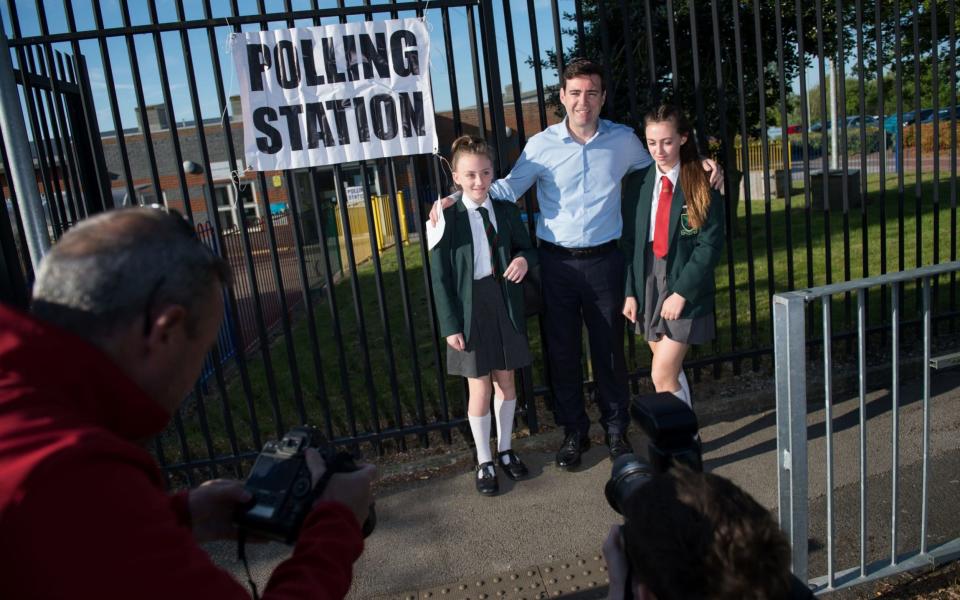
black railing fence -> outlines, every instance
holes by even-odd
[[[717,340],[689,355],[687,366],[698,377],[772,368],[771,297],[778,292],[957,259],[957,10],[955,0],[926,2],[643,1],[609,0],[434,0],[423,2],[216,1],[7,1],[0,7],[24,106],[51,240],[88,213],[129,204],[163,205],[183,211],[205,243],[229,260],[237,277],[226,293],[227,319],[200,381],[154,449],[175,483],[240,467],[264,442],[297,422],[317,423],[332,440],[378,452],[446,441],[466,420],[463,383],[445,375],[435,319],[422,223],[430,203],[450,185],[439,161],[427,156],[386,159],[282,173],[245,173],[228,38],[232,32],[423,15],[431,25],[431,72],[442,151],[460,132],[481,132],[497,144],[498,170],[505,174],[528,138],[559,119],[557,73],[571,56],[594,56],[608,68],[605,117],[641,128],[643,113],[663,100],[678,103],[695,119],[700,150],[725,166],[727,214],[725,259],[717,270]],[[3,299],[22,304],[31,276],[19,201],[8,184],[9,157],[3,152],[7,209],[0,219]],[[529,320],[529,334],[537,361],[521,375],[523,416],[532,430],[538,428],[537,396],[551,404],[538,318]],[[952,276],[933,283],[939,331],[955,331],[956,281]],[[625,332],[634,383],[641,390],[650,366],[645,346]],[[839,298],[833,330],[838,338],[853,339],[855,314],[849,298]],[[883,337],[888,293],[868,298],[868,326]],[[531,227],[537,215],[534,190],[523,201]],[[820,330],[811,314],[811,338]]]

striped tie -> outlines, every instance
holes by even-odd
[[[488,210],[484,207],[480,205],[477,209],[483,221],[484,229],[488,243],[490,254],[490,260],[493,276],[498,278],[500,270],[498,268],[496,250],[498,239],[497,233],[489,217]]]

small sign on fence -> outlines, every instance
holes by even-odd
[[[303,28],[238,33],[230,44],[240,85],[246,162],[254,171],[278,170],[321,166],[368,159],[436,152],[437,142],[429,77],[430,38],[425,24],[418,19],[379,20]]]
[[[344,189],[346,189],[346,199],[348,207],[363,206],[365,202],[364,186],[349,186]]]

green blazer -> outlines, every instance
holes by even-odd
[[[669,291],[678,293],[687,300],[680,318],[692,318],[713,313],[715,302],[715,285],[714,270],[719,261],[724,241],[724,198],[715,190],[711,190],[711,200],[706,221],[700,228],[690,229],[680,225],[686,223],[686,206],[679,180],[674,190],[669,225],[669,243],[667,257],[667,284]],[[624,180],[622,201],[623,231],[621,242],[626,262],[625,296],[637,298],[639,314],[643,314],[644,291],[646,268],[645,260],[650,226],[652,196],[658,173],[656,165],[628,174]]]
[[[466,207],[459,201],[444,210],[445,229],[441,240],[430,252],[430,266],[432,277],[432,286],[440,334],[444,337],[458,333],[463,333],[465,341],[469,341],[471,332],[474,253],[473,238]],[[526,226],[522,221],[519,207],[511,202],[493,199],[492,203],[497,224],[498,240],[496,251],[502,265],[507,266],[515,256],[523,256],[531,269],[537,262],[537,253],[533,246]],[[522,286],[502,278],[501,282],[510,320],[519,333],[525,333],[524,299]]]

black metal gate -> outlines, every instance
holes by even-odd
[[[428,156],[397,158],[293,172],[245,174],[239,164],[242,152],[226,41],[232,32],[420,15],[433,25],[433,88],[446,96],[437,121],[442,147],[462,132],[478,132],[496,143],[499,173],[505,174],[529,136],[559,121],[557,74],[571,55],[599,57],[609,69],[605,117],[641,128],[641,114],[664,98],[679,103],[696,118],[701,153],[716,156],[726,169],[728,210],[726,260],[718,270],[718,340],[686,361],[699,377],[705,367],[718,376],[771,368],[770,298],[776,292],[957,258],[956,2],[856,2],[551,0],[439,0],[385,3],[306,0],[197,1],[117,0],[118,10],[105,10],[104,3],[36,2],[32,11],[12,0],[0,9],[7,25],[36,154],[37,179],[48,208],[52,240],[79,218],[117,204],[158,204],[180,209],[197,227],[202,239],[232,263],[237,280],[227,293],[225,329],[192,395],[155,447],[162,465],[192,482],[196,472],[232,468],[292,424],[313,421],[339,442],[386,450],[447,440],[466,419],[462,383],[445,376],[433,310],[425,243],[420,234],[425,208],[449,186],[439,161]],[[0,214],[1,287],[4,300],[23,304],[30,273],[16,198],[9,194],[11,220]],[[539,323],[532,318],[528,326],[536,362],[522,377],[524,416],[532,431],[538,428],[535,397],[550,398]],[[937,284],[937,316],[952,328],[957,305],[955,280]],[[650,359],[631,333],[625,336],[635,386],[648,374]],[[854,329],[849,300],[843,299],[833,331],[848,339]],[[885,336],[885,294],[879,294],[868,324]],[[834,124],[828,123],[828,72],[841,98]],[[535,193],[523,200],[531,228],[536,216]],[[346,188],[362,189],[363,204],[348,205]]]

